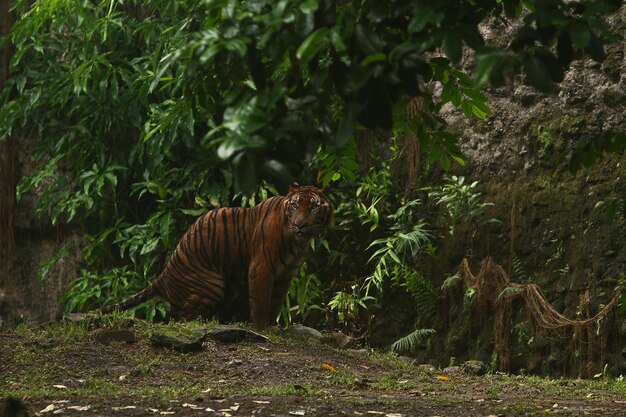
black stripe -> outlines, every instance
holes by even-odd
[[[204,235],[205,219],[206,215],[200,218],[197,232],[198,234],[199,247],[198,250],[200,263],[207,267],[213,266],[211,260],[208,256],[207,251],[206,244],[204,240]]]
[[[245,209],[236,209],[233,214],[233,221],[235,225],[235,235],[236,239],[234,243],[237,247],[236,247],[238,255],[238,261],[234,267],[235,267],[237,274],[239,274],[241,270],[241,265],[244,261],[243,246],[243,238],[245,233],[244,229],[245,221]],[[240,222],[240,217],[244,218]]]
[[[202,217],[200,217],[195,223],[193,227],[189,231],[190,234],[192,234],[193,242],[193,246],[190,248],[191,256],[190,262],[196,262],[200,259],[199,238],[199,225],[201,225]]]
[[[216,220],[219,209],[212,211],[209,218],[210,222],[209,223],[211,227],[211,231],[209,235],[211,239],[211,254],[212,258],[216,263],[216,265],[220,265],[218,233],[218,228],[216,222]]]
[[[261,249],[265,260],[267,261],[270,257],[266,250],[266,242],[264,230],[265,223],[267,219],[269,214],[272,210],[273,206],[277,203],[278,198],[274,197],[274,198],[265,201],[264,207],[263,207],[265,211],[262,220],[258,226],[260,229],[260,235]]]
[[[231,266],[230,263],[230,245],[229,247],[230,241],[228,231],[228,214],[227,209],[224,209],[222,213],[222,221],[224,245],[224,250],[222,264],[222,271],[223,275],[230,271]]]
[[[248,225],[247,221],[251,221],[253,219],[248,219],[248,214],[251,214],[251,209],[244,209],[242,213],[242,228],[240,240],[240,247],[243,253],[242,254],[241,261],[246,263],[249,262],[249,241],[252,236],[248,236]]]

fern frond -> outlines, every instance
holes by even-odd
[[[394,342],[391,346],[391,350],[395,352],[403,352],[412,351],[416,349],[417,347],[427,336],[435,333],[435,329],[417,329],[408,335],[401,338]]]
[[[507,287],[498,295],[498,299],[504,295],[509,294],[516,294],[521,292],[525,290],[524,289],[520,287]]]
[[[463,278],[458,273],[453,275],[446,278],[443,283],[440,290],[444,291],[448,290],[452,288],[458,284]]]
[[[521,260],[516,256],[514,256],[512,263],[514,273],[517,280],[518,281],[525,281],[529,278],[526,272],[523,264]]]

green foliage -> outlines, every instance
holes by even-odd
[[[71,284],[69,290],[62,296],[65,303],[65,313],[87,309],[93,309],[105,305],[112,304],[129,294],[139,291],[142,287],[141,277],[135,272],[125,266],[120,268],[114,268],[104,274],[95,274],[83,269],[77,279]],[[160,317],[164,319],[168,311],[168,306],[159,301],[153,300],[132,308],[130,312],[133,316],[138,313],[150,320]]]
[[[45,278],[49,271],[52,266],[56,264],[59,260],[68,256],[69,254],[69,245],[65,245],[54,255],[51,258],[47,259],[44,263],[39,269],[37,273],[37,277],[41,280]]]
[[[314,310],[323,311],[321,304],[325,298],[325,290],[317,276],[306,272],[306,262],[301,267],[299,275],[293,278],[287,297],[279,315],[276,321],[286,326],[292,324],[295,320],[305,322],[310,313]]]
[[[449,289],[453,288],[463,281],[463,277],[459,274],[457,273],[455,274],[450,276],[445,279],[441,287],[442,291],[446,291]]]
[[[418,329],[407,335],[401,338],[394,342],[391,346],[391,350],[398,353],[405,352],[415,352],[419,344],[423,342],[429,335],[436,333],[434,329]]]
[[[375,262],[373,275],[367,277],[363,286],[365,293],[369,294],[371,289],[375,288],[380,291],[382,290],[384,279],[393,275],[396,281],[401,280],[400,276],[404,276],[402,268],[412,260],[416,259],[425,248],[430,241],[431,235],[424,222],[413,222],[411,209],[420,204],[420,200],[413,200],[402,206],[393,214],[388,217],[395,222],[390,228],[394,233],[390,236],[374,240],[368,248],[376,249],[368,261]]]
[[[418,270],[406,268],[405,272],[397,275],[402,281],[396,280],[402,288],[404,288],[413,299],[416,311],[416,324],[432,325],[436,321],[437,317],[439,302],[441,298],[441,293],[433,284],[430,280],[424,277]]]
[[[470,184],[465,184],[465,177],[452,176],[444,181],[448,184],[438,187],[434,187],[428,188],[430,198],[434,199],[435,203],[445,209],[444,215],[447,219],[450,235],[454,234],[459,224],[473,224],[476,229],[480,226],[481,218],[487,207],[491,206],[494,204],[481,201],[481,193],[476,191],[477,181]]]
[[[46,136],[52,131],[66,142],[61,146],[55,137],[45,141],[56,155],[55,143],[64,148],[85,147],[87,136],[98,146],[115,151],[118,144],[139,139],[145,145],[131,154],[133,158],[181,158],[180,144],[206,151],[204,163],[217,171],[227,164],[232,177],[227,185],[250,192],[260,176],[284,177],[294,172],[314,144],[321,142],[342,148],[353,136],[357,123],[368,128],[403,130],[395,123],[394,110],[408,96],[424,100],[424,110],[414,125],[430,156],[448,166],[450,158],[461,159],[455,137],[446,134],[437,112],[446,102],[460,108],[465,114],[485,118],[490,112],[478,87],[488,81],[498,84],[511,72],[525,72],[525,81],[545,91],[562,78],[565,67],[582,51],[601,61],[603,54],[602,40],[612,38],[601,17],[619,6],[614,2],[565,2],[503,1],[477,7],[471,3],[448,0],[434,4],[396,0],[381,4],[377,2],[283,1],[276,5],[262,0],[242,2],[231,0],[180,2],[154,0],[143,2],[75,3],[71,1],[15,3],[15,10],[21,11],[10,38],[16,49],[11,66],[14,75],[3,95],[1,138],[18,126]],[[523,15],[509,50],[485,43],[477,25],[493,16],[511,19]],[[465,46],[476,54],[474,79],[455,68]],[[80,169],[96,163],[100,174],[113,164],[111,160],[94,161],[92,151],[79,158]],[[440,83],[443,93],[439,98],[421,88],[419,81]],[[155,187],[167,185],[156,180]]]
[[[317,180],[321,185],[325,187],[333,183],[355,184],[359,169],[356,157],[356,141],[352,138],[344,146],[339,148],[331,145],[320,145],[315,155],[313,163],[318,169]]]
[[[347,322],[356,320],[359,308],[365,309],[369,308],[366,303],[375,299],[375,298],[366,294],[362,294],[357,285],[353,285],[351,288],[351,292],[340,291],[336,292],[332,299],[327,304],[331,311],[336,311],[340,322]]]

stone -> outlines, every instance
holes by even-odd
[[[444,368],[442,372],[446,375],[451,376],[458,376],[463,374],[463,371],[460,366],[450,366],[445,368]]]
[[[72,323],[88,321],[90,318],[89,316],[83,313],[70,313],[64,316],[63,315],[63,320],[67,322],[74,322]]]
[[[429,375],[434,375],[437,370],[433,365],[427,364],[421,364],[416,366],[418,373]]]
[[[369,353],[368,349],[362,348],[360,349],[348,349],[347,352],[352,353],[356,355],[366,355]]]
[[[323,336],[321,332],[313,328],[303,325],[295,324],[290,326],[285,330],[290,333],[305,337],[320,340]]]
[[[100,332],[95,335],[95,340],[102,344],[108,344],[112,342],[119,342],[132,343],[136,341],[136,336],[131,330],[127,329],[115,329],[111,330],[105,330]]]
[[[486,365],[482,361],[476,360],[469,360],[461,364],[461,368],[464,373],[468,375],[480,376],[485,374],[487,369]]]
[[[202,350],[202,345],[205,339],[206,335],[203,331],[197,329],[195,330],[181,330],[177,331],[169,329],[162,329],[153,333],[150,337],[151,344],[156,347],[163,347],[182,352],[193,352]]]
[[[59,337],[56,338],[52,338],[36,340],[35,339],[34,344],[40,347],[45,349],[49,349],[57,346],[63,343],[65,338]]]
[[[327,344],[336,348],[343,349],[355,349],[360,348],[359,342],[353,337],[346,335],[339,331],[338,331],[325,335],[323,338],[323,342]]]
[[[232,326],[216,326],[206,332],[206,337],[224,343],[233,343],[243,341],[247,341],[264,343],[269,342],[268,338],[260,334],[253,331]]]

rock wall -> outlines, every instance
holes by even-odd
[[[77,276],[82,258],[83,239],[78,230],[70,226],[59,224],[53,228],[49,219],[37,217],[35,208],[38,191],[23,194],[16,207],[13,222],[13,230],[15,241],[15,255],[12,260],[6,259],[4,268],[0,268],[0,329],[14,326],[23,321],[46,322],[57,319],[61,313],[60,297],[65,292],[70,281]],[[20,138],[16,143],[16,177],[20,178],[32,172],[34,167],[30,156],[33,142]],[[46,275],[39,275],[40,268],[66,245],[69,255],[50,266]]]
[[[500,220],[500,225],[480,230],[473,240],[470,235],[441,240],[438,261],[431,266],[432,280],[439,282],[454,272],[463,258],[467,257],[476,271],[481,259],[489,255],[505,269],[513,282],[536,282],[556,310],[570,318],[583,317],[581,299],[590,296],[589,312],[594,313],[609,302],[615,288],[624,283],[626,271],[625,219],[620,214],[610,219],[599,207],[605,202],[626,197],[626,157],[622,155],[606,155],[590,168],[570,173],[565,162],[568,154],[581,140],[604,131],[623,130],[626,125],[626,43],[622,37],[620,41],[607,47],[608,57],[601,65],[587,58],[574,62],[556,93],[545,94],[523,85],[519,77],[505,87],[488,90],[489,104],[493,112],[486,122],[466,119],[460,112],[449,110],[446,117],[452,131],[459,135],[468,163],[453,172],[479,181],[484,200],[495,203],[486,215]],[[573,330],[540,332],[528,327],[524,304],[516,304],[510,337],[512,351],[509,371],[589,376],[602,371],[605,364],[614,375],[626,374],[626,320],[622,312],[605,320],[608,338],[602,351],[586,355],[574,341]],[[420,357],[446,365],[451,359],[479,359],[497,366],[494,329],[495,311],[485,315],[465,305],[462,292],[442,302],[442,323],[437,323],[438,339],[430,342],[442,348],[424,350]],[[612,18],[609,24],[622,36],[626,27],[626,7]]]

